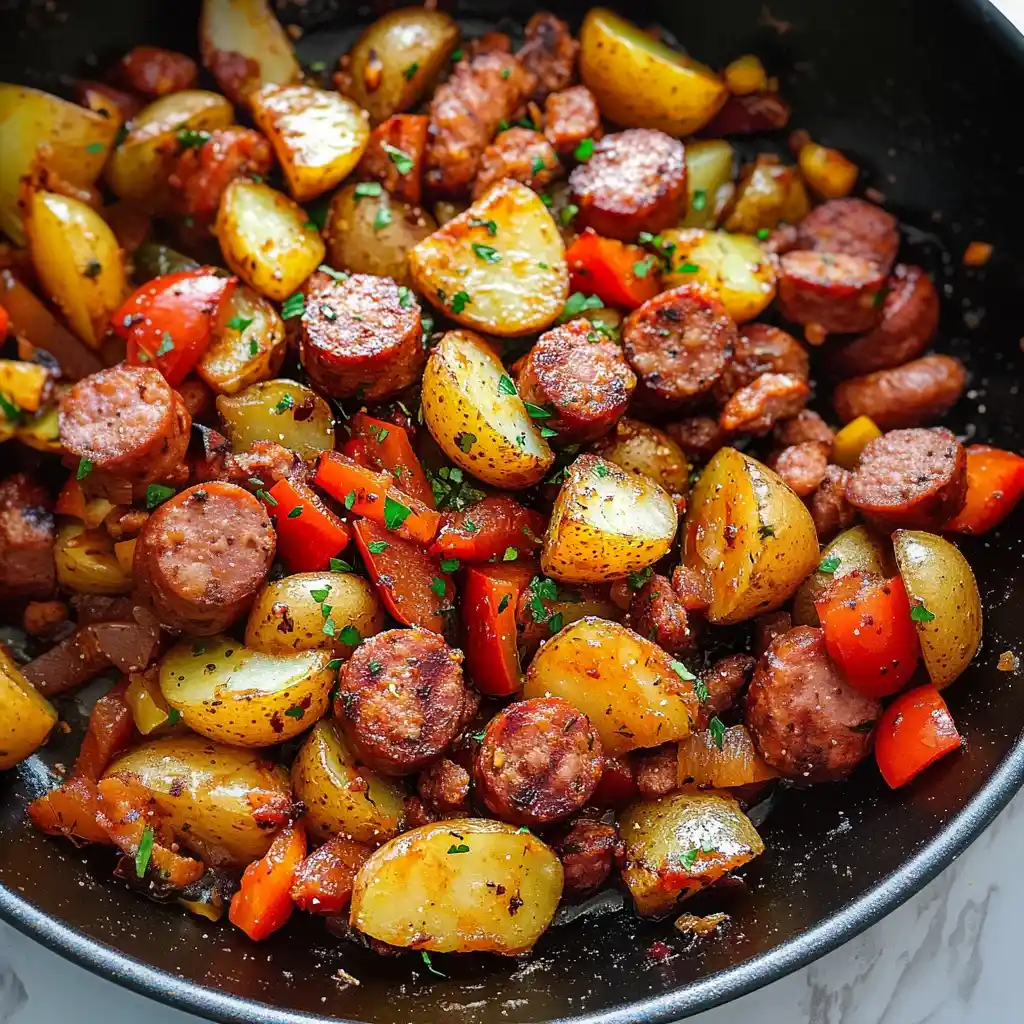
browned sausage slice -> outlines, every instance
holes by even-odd
[[[682,449],[689,458],[700,461],[707,461],[725,444],[725,436],[717,420],[706,416],[684,418],[675,422],[666,424],[664,428],[669,435]]]
[[[881,207],[858,198],[845,198],[827,201],[810,212],[799,224],[798,247],[820,253],[843,254],[873,261],[881,267],[883,274],[888,274],[893,266],[899,246],[899,238],[896,219]]]
[[[334,710],[359,758],[369,766],[392,776],[415,773],[434,761],[457,736],[465,721],[469,702],[462,671],[462,653],[448,646],[442,637],[422,628],[388,630],[363,641],[341,671]]]
[[[934,530],[939,528],[962,508],[966,496],[967,466],[965,450],[953,434],[944,428],[894,430],[869,442],[862,452],[857,468],[846,484],[845,492],[847,500],[865,515],[886,528]]]
[[[495,184],[507,178],[517,180],[537,191],[541,190],[562,173],[561,164],[552,146],[541,133],[522,127],[514,127],[500,133],[483,152],[472,190],[473,199],[477,199]]]
[[[795,417],[780,421],[774,429],[773,438],[776,443],[783,448],[811,441],[817,441],[832,446],[835,434],[818,413],[804,408]]]
[[[149,517],[138,536],[133,563],[136,601],[151,608],[160,625],[168,630],[208,636],[225,630],[247,611],[271,567],[277,539],[263,503],[234,483],[211,482],[188,488],[165,502]]]
[[[806,380],[810,377],[810,360],[806,349],[788,332],[766,324],[753,323],[744,325],[734,346],[733,357],[714,390],[715,398],[722,404],[739,389],[752,383],[763,373],[786,374]]]
[[[702,678],[708,692],[708,699],[701,702],[697,723],[698,728],[702,729],[706,728],[711,718],[728,710],[735,702],[750,678],[755,663],[753,658],[745,654],[737,654],[720,658]]]
[[[919,358],[901,366],[845,380],[836,387],[832,402],[841,421],[847,423],[860,416],[867,416],[882,430],[918,426],[934,420],[950,409],[960,397],[966,385],[966,370],[958,359],[945,355],[933,355]]]
[[[598,785],[603,771],[603,760],[600,740],[588,718],[564,699],[552,697],[531,699],[514,703],[495,716],[488,725],[474,762],[475,791],[492,813],[502,820],[515,824],[542,825],[564,818],[583,807]]]
[[[470,773],[460,764],[445,757],[430,765],[421,772],[417,780],[417,791],[421,799],[442,816],[458,817],[469,812],[469,800],[471,784]]]
[[[831,445],[821,441],[808,441],[784,448],[770,460],[769,464],[787,485],[800,497],[807,497],[814,493],[826,476]]]
[[[813,326],[826,333],[853,333],[872,329],[879,318],[886,276],[877,263],[856,256],[798,250],[781,256],[778,280],[778,300],[783,316],[794,323]]]
[[[37,481],[23,473],[17,473],[0,482],[0,590],[5,598],[47,598],[54,593],[56,582],[54,547],[56,536],[52,499],[44,487]]]
[[[631,129],[607,136],[597,143],[589,160],[575,168],[570,176],[570,187],[573,201],[579,208],[576,223],[578,227],[591,227],[599,234],[627,241],[633,241],[641,231],[655,233],[677,224],[685,209],[687,194],[685,152],[681,142],[659,131],[648,129]]]
[[[767,373],[760,376],[752,383],[733,394],[721,411],[719,422],[723,430],[730,434],[747,434],[760,437],[771,431],[777,420],[795,416],[807,402],[810,392],[808,384],[802,379],[788,375]]]
[[[846,484],[851,475],[849,471],[831,463],[827,468],[826,475],[808,503],[819,541],[824,543],[830,540],[838,533],[853,526],[857,518],[857,511],[847,500],[845,496]]]
[[[550,839],[550,844],[562,862],[564,873],[563,897],[571,899],[585,895],[601,887],[608,879],[615,865],[624,855],[624,845],[620,840],[617,824],[581,817],[560,827]]]
[[[566,88],[573,79],[579,45],[565,21],[548,12],[538,12],[531,16],[525,28],[525,43],[517,53],[517,58],[536,81],[530,93],[530,98],[539,103],[543,101],[549,93]]]
[[[745,723],[762,758],[783,775],[808,783],[843,779],[872,751],[873,727],[881,712],[881,703],[858,693],[846,684],[827,655],[823,630],[801,625],[776,638],[759,661],[745,701]]]
[[[567,157],[572,156],[581,142],[586,139],[599,140],[603,135],[599,110],[595,97],[586,86],[578,85],[549,95],[545,102],[545,136],[559,155]]]
[[[640,589],[632,594],[627,614],[624,621],[627,626],[660,646],[671,654],[676,655],[695,646],[696,636],[688,620],[686,604],[675,592],[668,578],[655,573]]]

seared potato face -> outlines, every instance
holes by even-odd
[[[712,228],[715,224],[719,207],[725,190],[731,186],[734,158],[734,150],[731,144],[719,138],[686,142],[685,157],[687,172],[688,210],[680,226],[687,228]]]
[[[286,379],[277,379],[254,384],[238,394],[217,397],[217,409],[223,421],[225,431],[235,451],[243,451],[257,441],[274,441],[295,452],[304,460],[314,459],[321,451],[334,449],[334,419],[327,401],[306,385]],[[312,412],[305,414],[311,406]]]
[[[7,770],[28,757],[44,743],[57,720],[57,713],[48,700],[41,696],[25,678],[4,647],[0,644],[0,771]]]
[[[463,213],[449,221],[413,249],[409,256],[412,275],[418,290],[450,318],[467,327],[502,336],[514,336],[539,331],[551,325],[561,313],[568,296],[569,278],[564,245],[554,220],[536,193],[518,182],[507,179],[495,185]]]
[[[563,582],[578,583],[596,583],[619,579],[655,563],[669,551],[678,527],[676,507],[669,494],[652,479],[625,471],[619,466],[595,455],[581,455],[567,470],[553,509],[542,547],[541,566],[545,573]]]
[[[180,711],[184,723],[202,736],[241,747],[261,747],[280,743],[306,730],[327,711],[330,691],[336,679],[336,669],[330,666],[331,651],[309,650],[277,655],[253,651],[229,637],[216,636],[182,641],[164,656],[160,665],[160,689],[168,705]]]
[[[685,495],[689,485],[689,464],[686,455],[676,442],[660,429],[637,420],[622,418],[608,436],[595,443],[593,453],[635,475],[651,479],[672,495]]]
[[[89,529],[79,522],[66,522],[59,527],[54,552],[57,580],[61,587],[79,593],[110,595],[128,594],[132,587],[131,573],[125,571],[116,556],[113,540],[104,528]]]
[[[562,894],[563,872],[559,858],[540,839],[511,825],[484,819],[459,819],[422,826],[396,838],[375,852],[364,864],[355,880],[349,923],[361,933],[396,946],[440,952],[466,952],[481,951],[512,955],[529,950],[550,924]]]

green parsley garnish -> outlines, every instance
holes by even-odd
[[[296,292],[284,301],[281,308],[281,314],[283,319],[289,319],[302,316],[305,311],[305,296],[300,292]]]
[[[760,240],[766,240],[770,234],[770,230],[767,228],[759,228],[756,233],[756,237]]]
[[[104,148],[102,142],[94,142],[86,146],[87,153],[94,155],[100,153]]]
[[[94,468],[94,464],[93,461],[86,459],[80,459],[76,474],[76,480],[81,481],[91,473]]]
[[[287,519],[293,519],[297,518],[302,515],[303,508],[301,505],[297,505],[290,510],[287,515]]]
[[[413,169],[415,165],[415,160],[403,151],[387,143],[383,143],[382,148],[396,168],[399,174],[404,176],[410,173]]]
[[[472,301],[467,292],[461,290],[452,297],[451,309],[453,313],[458,314],[462,312]]]
[[[472,243],[472,249],[478,258],[487,263],[495,264],[501,262],[502,256],[491,246],[478,243]]]
[[[584,162],[588,160],[592,156],[594,149],[594,143],[593,139],[588,138],[581,141],[577,146],[574,152],[574,156],[577,161]]]
[[[608,468],[602,464],[598,464],[594,466],[593,473],[600,478],[605,478],[608,476],[609,472]]]
[[[471,217],[468,224],[472,227],[484,227],[492,237],[497,235],[498,231],[498,224],[493,220],[489,220],[476,217]]]
[[[450,855],[467,853],[470,852],[469,846],[463,843],[456,845],[451,845],[446,852]]]
[[[259,499],[274,507],[278,506],[278,501],[270,494],[265,490],[259,489],[255,492],[255,496]]]
[[[341,283],[347,281],[350,276],[348,273],[335,270],[326,264],[322,264],[317,267],[317,270],[328,275],[336,282]]]
[[[389,542],[383,541],[370,541],[367,546],[368,551],[373,554],[380,554],[387,550],[390,546]]]
[[[551,411],[529,402],[524,401],[524,405],[529,416],[534,419],[544,419],[549,418],[553,415]]]
[[[552,634],[558,633],[563,627],[563,614],[559,612],[550,616],[547,623],[548,630]]]
[[[421,950],[420,953],[424,964],[429,972],[443,978],[448,977],[433,967],[430,954],[427,950]]]
[[[179,709],[175,708],[168,708],[168,715],[167,724],[172,726],[178,724],[182,717]]]
[[[603,308],[604,303],[597,295],[587,295],[581,292],[573,292],[568,299],[559,318],[559,322],[564,322],[577,316],[581,313],[589,309]]]
[[[475,434],[468,432],[461,432],[456,437],[456,442],[461,451],[468,454],[472,447],[478,439]]]
[[[334,557],[332,557],[329,562],[330,571],[337,572],[354,572],[353,566],[341,559]]]
[[[152,484],[147,486],[145,496],[145,505],[148,510],[153,510],[174,495],[175,491],[173,487],[157,484]]]
[[[351,646],[357,645],[360,641],[360,635],[357,629],[353,625],[348,625],[339,633],[339,638],[342,643]]]
[[[418,63],[414,62],[403,70],[403,76],[408,83],[419,69]]]
[[[295,705],[287,709],[284,713],[285,717],[290,717],[298,720],[304,718],[305,710],[297,705]]]
[[[433,593],[439,597],[444,597],[446,593],[446,584],[442,578],[434,576],[430,584],[430,588]]]
[[[646,584],[653,574],[653,567],[649,566],[645,568],[631,573],[627,575],[627,582],[630,588],[634,590],[639,590]]]
[[[507,562],[516,560],[518,557],[518,550],[512,546],[508,546],[502,556],[502,561]]]
[[[240,333],[245,331],[253,322],[253,318],[244,318],[235,314],[226,324],[228,329],[233,330]]]
[[[923,623],[932,621],[936,618],[935,614],[928,609],[923,603],[919,603],[911,609],[910,617],[915,622],[919,622]]]
[[[702,211],[706,208],[707,196],[706,190],[699,189],[695,191],[691,201],[691,206],[694,211]]]
[[[723,749],[726,728],[722,722],[717,716],[713,716],[708,723],[708,730],[715,745],[719,750]]]
[[[16,404],[10,401],[7,397],[0,393],[0,409],[8,421],[15,422],[20,419],[22,411]]]
[[[255,356],[259,354],[260,348],[259,343],[257,339],[251,339],[249,346],[250,356]]]
[[[325,587],[313,589],[310,591],[310,595],[316,603],[321,604],[324,602],[329,595],[331,587],[329,585]]]
[[[672,659],[669,664],[673,671],[684,681],[694,681],[697,677],[690,672],[682,662]]]
[[[817,567],[817,571],[826,574],[834,574],[841,563],[841,558],[838,556],[831,556],[822,560]]]
[[[575,204],[569,203],[559,212],[559,220],[562,226],[568,226],[579,212],[579,207]]]
[[[146,874],[151,859],[154,842],[154,832],[151,826],[145,825],[136,854],[135,862],[136,874],[139,879],[143,878]]]
[[[390,530],[397,530],[406,520],[411,515],[412,510],[400,502],[386,495],[384,505],[384,518],[386,528]]]
[[[327,664],[327,668],[331,670],[337,670],[342,666],[342,661],[339,657],[335,659],[331,659]]]
[[[411,290],[405,286],[399,286],[398,290],[399,298],[399,304],[402,309],[407,309],[413,306],[415,299]]]
[[[154,355],[159,358],[174,350],[175,346],[170,332],[164,331],[162,337],[161,341]]]
[[[445,557],[440,558],[440,567],[443,573],[451,573],[457,571],[460,566],[459,558]]]
[[[380,182],[363,182],[356,185],[354,190],[354,194],[357,198],[370,197],[379,197],[383,190]]]
[[[704,703],[709,699],[710,694],[706,684],[701,678],[694,678],[693,685],[694,692],[699,702]]]
[[[344,496],[343,503],[347,510],[351,510],[355,503],[357,495],[355,490],[353,489]]]
[[[291,393],[285,393],[272,409],[272,412],[276,414],[281,414],[294,407],[294,399]]]
[[[381,203],[378,208],[373,225],[373,230],[377,232],[392,223],[392,215],[389,206]]]
[[[531,166],[531,173],[534,177],[546,169],[546,164],[542,156],[534,156]]]
[[[211,134],[207,131],[182,128],[177,133],[177,140],[180,146],[184,148],[199,148],[206,144],[211,138]]]
[[[649,256],[642,260],[634,263],[633,268],[634,275],[639,278],[646,278],[648,275],[653,265],[653,258]]]
[[[498,393],[511,396],[517,393],[515,386],[510,377],[503,374],[499,377],[498,388]]]
[[[497,610],[498,614],[504,613],[510,602],[510,594],[505,594],[499,603]]]
[[[677,267],[677,272],[690,274],[699,272],[700,268],[697,264],[688,261]]]

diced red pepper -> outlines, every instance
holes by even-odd
[[[566,256],[571,276],[571,290],[595,294],[608,305],[622,309],[633,310],[655,296],[660,289],[657,260],[652,254],[637,246],[601,236],[588,227],[576,239],[568,250]]]
[[[204,354],[212,339],[212,326],[222,302],[231,296],[238,283],[238,277],[224,275],[214,267],[202,267],[157,277],[143,285],[127,299],[113,317],[112,324],[115,333],[127,342],[127,361],[133,365],[154,365],[173,387],[180,384]]]
[[[403,427],[372,417],[361,411],[353,417],[350,423],[352,438],[349,443],[356,454],[350,454],[346,445],[346,454],[369,468],[391,473],[395,483],[403,492],[420,501],[432,509],[436,507],[433,490],[418,460],[407,432]]]
[[[311,572],[328,568],[331,559],[344,549],[350,540],[350,532],[345,523],[329,509],[309,487],[298,481],[283,479],[275,484],[266,495],[262,495],[277,533],[277,551],[290,573]]]
[[[107,694],[97,700],[90,714],[86,733],[75,762],[73,774],[94,782],[98,781],[114,757],[128,745],[134,733],[134,718],[130,707],[124,697],[129,683],[126,677],[113,686]]]
[[[968,485],[965,504],[958,514],[944,526],[943,530],[977,535],[986,532],[1002,522],[1016,506],[1024,495],[1024,458],[1014,453],[985,445],[972,445],[966,449]]]
[[[880,771],[888,785],[894,789],[907,783],[924,769],[942,757],[960,747],[961,739],[943,698],[936,688],[930,684],[905,692],[886,708],[877,726],[875,738],[875,754]]]
[[[510,497],[498,495],[485,498],[481,501],[462,510],[441,513],[440,531],[431,547],[432,553],[441,553],[468,562],[483,562],[504,558],[509,549],[514,549],[516,554],[535,551],[539,546],[546,524],[545,518],[538,513],[527,509]]]
[[[4,306],[0,305],[0,341],[6,339],[9,329],[10,318],[7,310]]]
[[[285,925],[295,908],[290,892],[296,874],[306,855],[306,837],[301,827],[284,829],[274,840],[268,852],[261,860],[251,863],[244,871],[240,889],[232,898],[228,919],[255,941],[260,941]]]
[[[66,481],[58,495],[54,508],[57,514],[66,515],[83,521],[86,516],[86,498],[81,484],[72,476]]]
[[[370,847],[341,835],[336,835],[304,860],[297,873],[291,891],[292,898],[301,910],[323,914],[338,914],[350,903],[354,879],[360,868],[372,852]]]

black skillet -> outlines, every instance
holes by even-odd
[[[577,921],[549,932],[528,960],[433,958],[447,979],[428,974],[419,958],[377,959],[334,940],[314,921],[297,921],[257,949],[236,931],[145,901],[109,879],[110,863],[34,833],[23,821],[24,806],[46,783],[37,759],[0,777],[0,917],[80,964],[154,998],[217,1020],[279,1024],[326,1018],[400,1024],[458,1019],[466,1024],[580,1019],[605,1024],[643,1024],[675,1020],[755,989],[822,955],[885,915],[939,872],[981,832],[1024,781],[1024,685],[1019,677],[995,670],[1000,652],[1024,649],[1020,602],[1024,512],[1019,511],[998,533],[962,544],[978,575],[985,604],[985,640],[980,656],[946,695],[967,744],[903,792],[889,793],[870,764],[846,784],[786,793],[763,829],[767,851],[746,874],[750,889],[728,900],[733,922],[726,934],[689,953],[669,923],[645,924],[626,913]],[[1024,145],[1019,104],[1024,88],[1024,42],[988,4],[931,0],[771,0],[733,0],[707,5],[652,0],[623,7],[628,17],[661,21],[699,58],[718,66],[743,51],[761,54],[795,108],[794,124],[853,156],[908,229],[904,257],[931,269],[945,294],[939,348],[963,357],[972,371],[971,389],[949,422],[963,433],[1019,450],[1024,436],[1021,402],[1024,205]],[[150,0],[0,0],[0,77],[62,91],[70,79],[144,41],[194,52],[198,3]],[[334,59],[373,13],[329,0],[308,0],[303,17],[310,29],[298,48],[305,60]],[[480,0],[458,6],[468,28],[478,31],[500,18],[523,23],[534,5]],[[972,238],[994,243],[995,257],[983,271],[964,270],[959,257]],[[45,761],[70,763],[78,741],[73,734],[46,748]],[[343,987],[332,977],[340,966],[361,979],[360,987]],[[584,4],[551,5],[562,16],[579,18]],[[82,717],[74,702],[64,712],[73,724]]]

